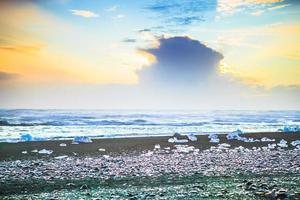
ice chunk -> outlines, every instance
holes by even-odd
[[[43,149],[37,152],[40,154],[48,154],[49,155],[53,153],[53,152],[54,151],[50,150]]]
[[[220,141],[220,139],[218,138],[211,138],[210,141],[210,143],[219,143]]]
[[[189,141],[186,139],[178,139],[175,137],[171,138],[169,138],[168,141],[170,143],[186,143]]]
[[[239,139],[240,135],[241,133],[242,135],[242,131],[239,129],[237,129],[237,130],[228,134],[226,135],[228,136],[226,136],[228,140]]]
[[[62,147],[66,147],[68,145],[64,143],[62,143],[58,146]]]
[[[231,147],[231,145],[226,143],[223,143],[218,145],[218,149],[229,149],[227,148]]]
[[[22,151],[22,154],[27,154],[29,152],[26,151]]]
[[[174,138],[169,138],[168,141],[170,143],[174,143],[175,142]]]
[[[176,149],[172,150],[175,152],[180,153],[187,153],[195,151],[195,147],[194,146],[182,145],[175,145]]]
[[[211,134],[208,136],[208,138],[213,139],[219,138],[218,137],[218,135],[216,134]]]
[[[300,132],[300,126],[296,125],[297,126],[286,126],[282,129],[277,130],[283,132],[287,133],[296,132]]]
[[[39,150],[35,149],[30,152],[34,153],[37,153],[38,151]]]
[[[160,149],[160,145],[158,144],[157,144],[153,147],[156,149]]]
[[[264,137],[260,140],[263,142],[274,142],[275,140],[276,139],[272,139],[265,137]]]
[[[197,137],[193,134],[192,133],[187,136],[190,141],[197,141]]]
[[[21,141],[33,141],[33,139],[32,135],[28,134],[22,134],[20,137]]]
[[[54,157],[54,159],[58,159],[58,160],[67,158],[69,156],[65,155],[62,155],[64,156],[60,156]]]
[[[108,155],[103,155],[104,158],[107,159],[111,156]]]
[[[288,147],[287,142],[287,141],[283,139],[281,140],[280,141],[277,145],[280,147],[284,148]]]
[[[300,145],[300,140],[294,140],[296,141],[292,141],[291,144],[293,146],[295,146]]]
[[[75,138],[74,136],[73,143],[73,144],[76,143],[91,143],[92,141],[89,137],[85,136],[76,136]]]
[[[105,152],[107,150],[103,148],[99,148],[98,151],[103,152]]]
[[[238,137],[237,140],[249,143],[250,142],[259,142],[260,140],[252,138],[240,137]]]

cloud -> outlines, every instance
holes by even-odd
[[[122,14],[117,14],[119,15],[114,16],[114,19],[121,19],[126,17],[126,16]]]
[[[248,9],[252,10],[255,9],[259,10],[255,12],[255,11],[250,14],[254,13],[254,16],[257,16],[261,14],[261,13],[257,12],[260,10],[273,5],[273,4],[282,2],[285,0],[218,0],[217,3],[217,10],[218,16],[230,15],[241,12],[246,12],[244,11]]]
[[[264,13],[264,10],[258,10],[256,11],[251,13],[251,15],[255,16],[259,16]]]
[[[290,5],[288,4],[282,4],[284,5],[279,5],[267,8],[268,9],[262,10],[258,10],[251,13],[250,14],[254,16],[259,16],[265,12],[268,11],[272,11],[284,8]]]
[[[205,0],[200,0],[196,1],[190,0],[183,1],[177,0],[164,1],[160,0],[157,0],[144,8],[158,15],[165,27],[172,27],[176,26],[189,25],[204,21],[205,17],[204,16],[206,12],[210,11],[214,11],[216,8],[216,1],[212,1],[208,2]]]
[[[200,21],[204,21],[202,17],[196,16],[187,16],[183,17],[176,17],[172,18],[172,22],[173,22],[178,25],[188,25],[193,24]]]
[[[30,54],[38,52],[46,45],[37,44],[35,45],[1,45],[1,41],[0,44],[0,50],[15,51],[13,52],[24,53]]]
[[[107,12],[113,12],[117,10],[120,6],[119,5],[115,5],[111,7],[106,9]]]
[[[275,6],[273,7],[267,9],[269,10],[275,10],[284,8],[290,5],[288,4],[284,4],[282,5]]]
[[[73,15],[79,16],[87,18],[96,17],[100,16],[99,15],[91,11],[87,10],[79,10],[73,9],[68,11],[72,12]]]
[[[14,73],[1,72],[0,70],[0,81],[7,80],[9,80],[17,78],[19,75]]]
[[[142,29],[138,31],[139,33],[144,32],[151,32],[151,29]]]
[[[140,73],[141,77],[141,81],[147,80],[152,81],[157,81],[161,83],[173,84],[176,83],[176,84],[195,83],[200,82],[206,80],[210,77],[216,75],[218,69],[219,61],[223,58],[222,54],[206,46],[197,40],[194,40],[188,37],[173,37],[169,38],[159,38],[159,46],[155,48],[145,49],[141,50],[153,56],[156,61],[150,66],[143,68]]]

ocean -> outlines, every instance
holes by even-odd
[[[290,126],[300,126],[300,111],[231,111],[215,111],[155,110],[40,110],[22,109],[12,110],[0,109],[0,141],[19,140],[21,135],[28,134],[39,140],[52,140],[70,138],[77,136],[86,136],[98,138],[125,137],[155,136],[172,135],[175,133],[186,134],[195,134],[226,133],[239,129],[245,132],[272,132]]]

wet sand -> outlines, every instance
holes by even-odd
[[[116,155],[129,154],[137,154],[147,150],[153,150],[154,145],[158,144],[163,148],[168,147],[173,148],[175,144],[167,142],[170,136],[158,136],[156,137],[147,137],[125,138],[113,138],[93,139],[92,143],[71,144],[72,140],[39,141],[12,143],[0,143],[0,161],[8,160],[39,159],[39,158],[52,157],[65,155],[72,156],[76,155],[79,156],[96,156],[104,154]],[[242,134],[245,137],[260,139],[264,137],[277,140],[274,142],[254,142],[248,143],[236,140],[227,140],[226,134],[219,135],[220,143],[227,143],[234,147],[242,146],[246,148],[259,147],[265,146],[270,143],[277,143],[282,139],[286,140],[290,144],[291,141],[300,140],[300,133],[291,133],[272,132],[268,133],[252,133]],[[187,144],[201,150],[208,149],[212,146],[216,146],[219,144],[210,143],[207,135],[197,135],[197,141],[189,141]],[[52,155],[43,155],[31,152],[33,150],[43,150],[41,149],[53,150]],[[104,148],[106,152],[100,152],[98,148]],[[59,145],[64,142],[67,146],[63,147]],[[22,151],[27,151],[27,154],[22,154]],[[293,146],[289,145],[290,148]]]

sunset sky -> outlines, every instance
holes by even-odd
[[[151,109],[300,109],[300,1],[296,0],[173,0],[168,1],[156,0],[133,1],[129,0],[51,0],[47,1],[27,0],[1,0],[0,5],[0,108],[48,108]]]

